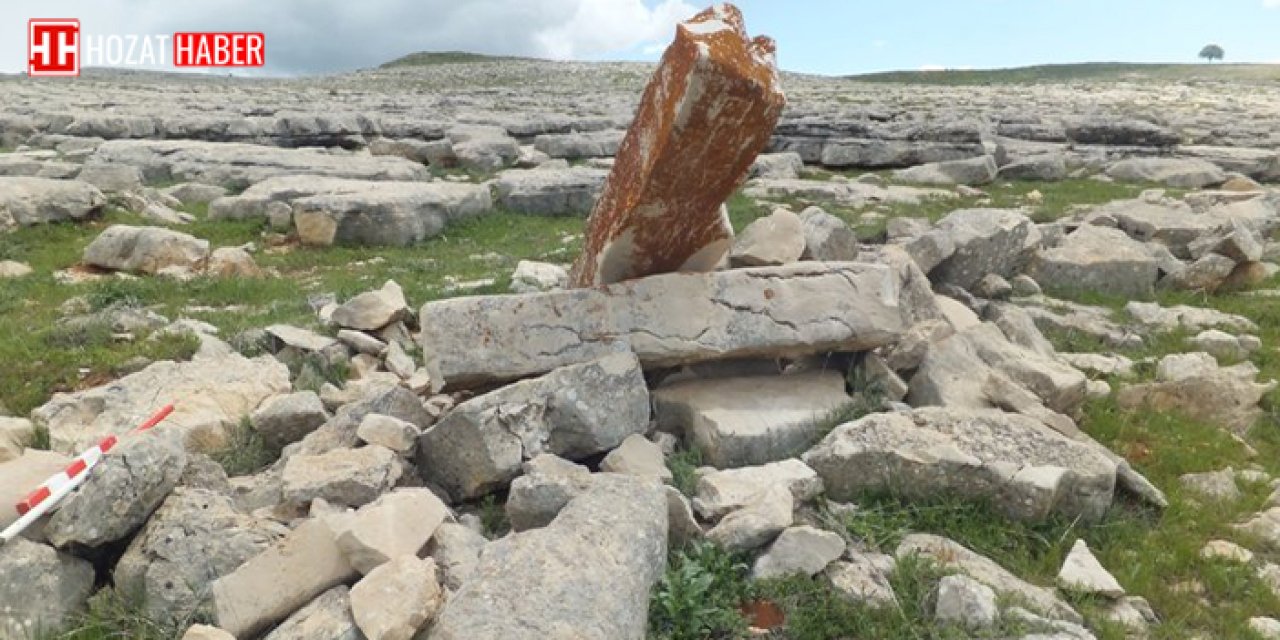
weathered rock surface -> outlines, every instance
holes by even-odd
[[[158,428],[164,431],[177,431],[185,436],[188,447],[197,450],[217,450],[225,444],[228,429],[237,425],[268,397],[290,391],[288,367],[268,356],[247,359],[229,350],[201,349],[190,362],[158,362],[105,386],[67,394],[57,394],[47,403],[32,412],[32,422],[49,430],[53,450],[76,453],[105,435],[123,433],[135,427],[166,403],[173,403],[176,409]]]
[[[635,434],[629,436],[600,462],[600,471],[624,474],[655,479],[666,482],[671,482],[673,478],[672,473],[665,463],[663,452],[659,446],[641,435]]]
[[[205,610],[211,597],[210,584],[258,554],[288,531],[283,526],[239,513],[230,498],[205,489],[178,487],[165,501],[133,540],[113,571],[114,584],[123,593],[136,594],[141,597],[152,620],[180,623]]]
[[[1121,231],[1093,225],[1085,225],[1067,236],[1060,246],[1040,251],[1029,265],[1028,273],[1041,285],[1055,291],[1097,291],[1122,296],[1151,297],[1158,275],[1157,262],[1142,244],[1131,239]]]
[[[239,638],[250,637],[270,625],[289,616],[317,596],[355,576],[355,572],[337,545],[331,527],[318,519],[308,519],[281,540],[212,584],[215,616],[218,625]],[[342,587],[341,599],[346,602],[346,588]],[[278,637],[317,637],[311,636],[283,635]],[[303,616],[306,608],[293,617]]]
[[[612,480],[594,483],[590,489],[571,501],[548,527],[514,534],[487,545],[473,574],[449,601],[428,633],[432,640],[470,640],[476,638],[549,637],[591,637],[639,640],[645,636],[649,593],[665,565],[667,526],[667,504],[660,484],[614,475]]]
[[[269,399],[256,409],[250,416],[250,424],[262,437],[266,446],[276,449],[300,440],[324,423],[329,419],[329,415],[318,395],[312,391],[302,391]]]
[[[713,528],[706,533],[706,538],[712,542],[731,552],[749,552],[766,545],[793,523],[795,502],[792,491],[785,486],[773,484],[756,493],[743,507],[728,514]]]
[[[158,430],[125,438],[102,458],[79,490],[65,499],[46,527],[45,532],[52,544],[61,547],[76,545],[87,547],[97,547],[126,538],[145,523],[176,485],[187,462],[187,456],[178,439]]]
[[[709,470],[699,475],[693,507],[706,519],[715,520],[731,512],[745,507],[770,488],[776,486],[782,487],[792,494],[795,503],[808,502],[822,493],[824,488],[821,478],[814,470],[798,459],[793,458],[759,466],[722,470]]]
[[[782,532],[763,555],[758,558],[752,568],[752,579],[765,579],[799,574],[811,577],[821,572],[844,553],[845,541],[840,535],[808,526],[799,526],[789,528]]]
[[[816,207],[809,207],[800,213],[803,229],[805,246],[803,257],[817,261],[834,262],[854,261],[858,258],[860,242],[855,231],[840,219]]]
[[[649,399],[640,365],[631,353],[616,353],[593,361],[562,367],[542,377],[519,382],[458,405],[442,421],[424,433],[419,442],[419,468],[424,477],[449,491],[455,499],[472,499],[501,487],[519,475],[521,464],[543,452],[574,459],[614,449],[630,435],[644,432],[648,427]]]
[[[945,576],[940,580],[937,591],[934,615],[936,620],[945,624],[954,624],[975,632],[987,629],[995,625],[999,617],[996,594],[991,588],[963,574]]]
[[[954,569],[991,588],[998,594],[1019,600],[1036,612],[1054,619],[1077,623],[1082,621],[1082,617],[1051,589],[1029,584],[1011,573],[990,559],[976,553],[958,543],[942,537],[926,534],[912,534],[905,537],[894,552],[899,561],[908,556],[915,555],[932,560],[945,570]]]
[[[68,220],[81,220],[100,212],[107,203],[106,197],[96,188],[85,182],[34,177],[0,177],[0,232],[15,228]]]
[[[603,187],[608,174],[605,170],[582,167],[562,169],[508,170],[499,175],[493,184],[498,205],[518,213],[548,216],[578,216],[590,213]]]
[[[692,447],[700,451],[706,463],[721,468],[726,468],[768,463],[798,454],[817,437],[823,418],[852,401],[845,391],[844,377],[837,371],[803,373],[785,376],[761,376],[694,380],[661,387],[653,392],[654,416],[659,429],[682,434]]]
[[[666,51],[642,98],[637,114],[619,148],[616,162],[588,224],[583,253],[573,270],[574,286],[606,284],[653,274],[684,270],[706,271],[714,267],[727,250],[733,234],[721,207],[770,138],[785,103],[774,61],[774,42],[763,36],[749,41],[739,9],[726,3],[704,11],[678,26],[674,43]]]
[[[368,574],[351,589],[350,595],[353,618],[365,637],[383,640],[411,640],[418,631],[433,619],[443,602],[435,564],[431,559],[422,560],[410,554],[399,556],[381,565]]]
[[[1052,431],[1037,420],[1013,414],[924,407],[907,413],[874,414],[838,427],[802,458],[820,474],[830,499],[850,500],[866,492],[894,490],[909,496],[955,495],[990,502],[1013,518],[1038,522],[1055,514],[1097,522],[1110,506],[1116,480],[1116,463],[1089,446]]]
[[[292,200],[293,223],[302,244],[314,246],[345,245],[405,246],[440,234],[448,224],[486,214],[492,210],[492,200],[487,186],[450,182],[365,182]]]
[[[1091,553],[1086,543],[1082,540],[1077,540],[1066,558],[1057,578],[1058,585],[1064,590],[1087,595],[1099,595],[1111,598],[1118,598],[1125,595],[1125,591],[1114,578]]]
[[[1034,225],[1027,217],[1017,210],[987,209],[956,210],[938,222],[937,228],[951,237],[956,250],[929,273],[935,281],[953,284],[965,289],[971,288],[987,274],[995,273],[1005,277],[1013,276],[1018,265],[1023,261],[1022,252]]]
[[[770,215],[756,220],[749,224],[735,240],[729,256],[730,264],[740,267],[785,265],[799,260],[805,250],[805,239],[803,223],[797,215],[789,210],[779,208]]]
[[[125,164],[139,168],[147,182],[188,181],[241,189],[275,176],[305,174],[368,180],[425,180],[430,176],[423,165],[400,158],[329,153],[311,149],[287,149],[249,144],[208,142],[191,140],[109,140],[98,147],[91,157],[91,162]]]
[[[1170,187],[1189,189],[1197,189],[1220,184],[1226,181],[1226,176],[1222,170],[1215,165],[1206,161],[1197,159],[1153,158],[1131,158],[1114,163],[1107,171],[1107,175],[1118,180],[1161,183]]]
[[[380,289],[359,294],[334,309],[331,318],[332,322],[344,328],[368,331],[375,331],[402,319],[409,311],[402,288],[393,281],[388,281]]]
[[[337,535],[337,544],[346,556],[352,567],[366,576],[380,565],[401,556],[414,556],[422,550],[448,514],[448,509],[430,490],[419,488],[403,488],[383,495],[375,501],[359,509]]]
[[[183,233],[156,227],[134,227],[126,225],[114,225],[105,230],[86,247],[83,254],[85,263],[102,268],[153,275],[168,267],[184,267],[198,271],[208,258],[210,250],[208,242]]]
[[[401,462],[393,451],[377,445],[354,448],[337,448],[318,455],[301,454],[290,457],[284,465],[282,477],[284,499],[295,505],[305,505],[319,497],[333,504],[358,507],[373,501],[396,484],[403,472]]]
[[[7,638],[25,638],[54,629],[60,629],[81,611],[94,586],[94,569],[89,562],[58,551],[51,547],[19,537],[0,547],[0,573],[5,577],[0,582],[0,634]]]
[[[892,172],[894,179],[903,182],[933,185],[966,185],[975,186],[988,184],[996,178],[998,170],[995,160],[990,156],[980,156],[982,157],[930,163]]]
[[[331,638],[337,640],[359,640],[363,637],[352,615],[350,589],[345,585],[340,585],[326,591],[296,611],[263,638],[263,640],[308,640],[322,638]]]
[[[520,296],[475,296],[428,303],[421,308],[422,342],[426,365],[434,380],[462,386],[522,377],[602,356],[615,348],[613,342],[625,339],[645,367],[668,366],[711,359],[746,357],[782,357],[834,350],[864,351],[890,342],[908,327],[908,314],[921,312],[918,306],[900,299],[916,290],[907,284],[911,275],[882,265],[855,263],[802,263],[785,267],[736,270],[710,274],[666,274],[597,289],[562,291]],[[670,314],[669,300],[683,300],[684,311],[678,315]]]

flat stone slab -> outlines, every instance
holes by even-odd
[[[819,435],[820,422],[832,412],[851,401],[845,390],[844,376],[838,370],[772,377],[748,377],[694,380],[659,388],[653,392],[654,410],[659,429],[681,433],[701,452],[705,462],[718,468],[725,468],[768,463],[798,453]]]
[[[607,355],[618,340],[627,342],[645,367],[673,366],[699,361],[751,357],[785,357],[831,351],[865,351],[891,342],[907,329],[912,308],[899,300],[907,290],[903,273],[884,265],[860,263],[805,263],[783,267],[736,270],[704,274],[665,274],[598,288],[521,295],[477,296],[431,302],[421,308],[423,357],[433,379],[457,387],[519,378]]]
[[[1054,432],[1033,418],[996,411],[975,411],[925,407],[904,413],[874,414],[836,428],[819,444],[802,457],[822,478],[830,499],[853,500],[868,492],[896,491],[906,496],[929,497],[948,494],[970,499],[987,501],[1010,517],[1028,521],[1042,521],[1055,514],[1096,523],[1111,505],[1116,479],[1116,464],[1092,447]]]
[[[17,227],[68,220],[80,220],[98,212],[108,203],[103,193],[89,183],[70,180],[61,180],[39,177],[0,177],[0,231],[7,231]]]
[[[241,189],[274,176],[297,174],[309,174],[370,180],[428,180],[430,174],[425,166],[402,158],[326,152],[312,149],[291,149],[240,143],[221,143],[187,140],[110,140],[100,145],[90,158],[94,163],[123,164],[138,167],[148,182],[171,181],[190,181]]]

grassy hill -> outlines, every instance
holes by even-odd
[[[1239,82],[1280,82],[1280,65],[1268,64],[1146,64],[1124,63],[1081,63],[1046,65],[1001,69],[922,71],[899,71],[849,76],[849,79],[867,82],[958,85],[1057,83],[1075,81],[1212,81],[1227,80]]]
[[[380,68],[390,68],[424,66],[506,60],[529,60],[525,58],[509,56],[498,56],[460,51],[445,51],[443,52],[421,52],[413,53],[380,65]]]

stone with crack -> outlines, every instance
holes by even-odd
[[[545,452],[575,460],[618,447],[629,435],[642,433],[648,428],[649,396],[638,360],[629,352],[620,352],[580,364],[561,367],[544,376],[515,383],[458,405],[419,439],[418,464],[423,477],[447,490],[454,499],[472,499],[503,487],[518,476],[523,462]]]
[[[762,36],[748,41],[741,12],[729,3],[707,9],[677,27],[674,43],[667,49],[641,100],[639,109],[617,153],[617,160],[588,223],[584,250],[573,271],[572,284],[579,287],[611,283],[652,274],[683,270],[706,271],[715,267],[730,246],[733,233],[722,206],[768,142],[785,103],[774,60],[774,41]]]
[[[836,500],[853,499],[866,492],[896,490],[907,496],[930,496],[942,493],[989,502],[1010,517],[1027,521],[1043,521],[1057,514],[1096,523],[1109,509],[1116,482],[1116,463],[1089,445],[1069,439],[1029,417],[992,411],[976,411],[942,408],[924,408],[902,413],[874,414],[836,428],[825,439],[802,457],[822,477],[828,496]]]
[[[887,344],[902,334],[916,314],[928,313],[912,303],[918,293],[917,271],[903,266],[862,263],[809,263],[779,267],[746,269],[707,274],[665,274],[596,289],[581,289],[515,296],[473,296],[426,303],[420,314],[424,360],[433,380],[454,388],[511,380],[600,357],[614,350],[618,341],[626,341],[646,368],[746,357],[789,357],[831,351],[863,351]],[[682,313],[671,314],[671,300],[681,300]]]

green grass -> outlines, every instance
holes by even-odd
[[[82,344],[65,344],[54,334],[60,306],[72,297],[85,296],[96,309],[112,302],[125,302],[145,307],[168,318],[193,317],[216,325],[227,339],[244,330],[282,322],[314,326],[315,316],[306,304],[307,294],[333,292],[341,299],[381,286],[388,279],[396,280],[415,304],[452,295],[506,291],[511,273],[520,258],[567,263],[578,253],[583,220],[575,218],[544,218],[503,212],[455,224],[444,234],[413,247],[378,247],[288,248],[284,251],[261,251],[254,257],[260,266],[280,276],[257,279],[198,279],[183,283],[163,278],[105,279],[95,283],[68,285],[55,283],[53,272],[78,264],[84,247],[109,224],[147,224],[132,213],[112,210],[100,220],[85,223],[42,225],[0,235],[0,258],[30,263],[36,273],[24,278],[0,280],[0,337],[0,360],[8,365],[0,373],[0,403],[20,415],[45,402],[55,391],[69,391],[110,378],[118,365],[138,355],[157,360],[189,357],[195,348],[190,339],[170,338],[153,342],[140,337],[131,343],[115,343],[102,333]],[[236,246],[250,242],[263,243],[261,222],[200,221],[177,229],[211,241],[212,246]],[[451,279],[464,282],[493,277],[494,285],[452,293],[446,288]],[[490,252],[501,255],[498,261],[471,259]]]
[[[673,476],[672,485],[685,495],[691,497],[696,494],[697,484],[696,470],[703,465],[701,453],[696,447],[678,450],[666,458],[666,463]]]
[[[161,624],[144,613],[136,600],[119,594],[112,588],[104,588],[90,598],[88,610],[76,618],[67,629],[56,633],[38,632],[34,640],[171,640],[181,636],[183,628]]]
[[[224,469],[229,477],[233,477],[254,474],[268,467],[280,457],[280,452],[267,446],[259,432],[253,428],[246,417],[236,427],[229,430],[226,446],[210,455]]]
[[[443,52],[421,52],[413,53],[380,65],[380,68],[414,67],[466,63],[507,61],[512,60],[530,60],[530,58],[491,55],[458,51],[445,51]]]
[[[1265,83],[1280,82],[1280,65],[1262,64],[1145,64],[1123,63],[1081,63],[1031,66],[1016,68],[972,70],[914,71],[899,71],[852,76],[847,79],[863,82],[950,85],[1024,84],[1057,83],[1079,81],[1096,82],[1135,81],[1168,82],[1227,81]]]

